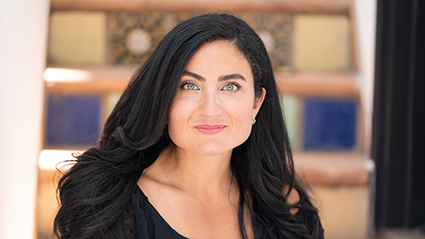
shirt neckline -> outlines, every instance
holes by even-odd
[[[182,235],[175,230],[162,216],[157,210],[150,202],[148,198],[144,193],[142,189],[138,186],[137,187],[143,199],[146,203],[145,206],[148,209],[156,216],[166,229],[176,237],[179,239],[189,239],[189,238]],[[142,205],[144,205],[143,202]]]

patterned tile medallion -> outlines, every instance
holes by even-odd
[[[108,14],[108,63],[113,64],[139,64],[147,59],[151,54],[160,41],[166,34],[170,30],[180,22],[189,18],[197,14],[185,13],[179,13],[181,14],[150,12],[152,13],[138,13],[117,12]]]
[[[273,66],[277,70],[284,70],[287,68],[292,66],[292,52],[293,18],[291,14],[269,13],[262,13],[260,14],[250,13],[235,14],[248,23],[257,33],[261,37],[269,53]]]
[[[194,12],[168,13],[149,12],[143,13],[114,12],[108,14],[108,63],[113,64],[139,64],[147,59],[164,35],[170,30],[179,23],[189,18],[201,14]],[[292,66],[292,55],[291,51],[292,41],[292,15],[263,13],[259,14],[249,13],[234,14],[246,21],[259,35],[262,39],[270,55],[274,68],[278,70]]]
[[[108,31],[108,63],[115,64],[137,64],[147,59],[164,35],[164,18],[163,14],[153,13],[146,14],[138,13],[118,12],[120,13],[112,13],[108,14],[108,21],[107,25]]]

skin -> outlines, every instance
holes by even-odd
[[[237,215],[239,200],[239,190],[236,181],[231,174],[230,159],[233,149],[244,142],[249,137],[252,128],[251,119],[257,115],[266,93],[263,88],[261,97],[255,98],[253,78],[250,65],[241,52],[228,41],[220,40],[205,44],[194,54],[187,67],[169,113],[168,129],[171,140],[176,144],[163,150],[154,164],[145,171],[138,181],[138,185],[148,197],[150,202],[167,222],[179,233],[189,238],[241,238]],[[251,238],[252,231],[247,212],[245,220],[248,234]]]

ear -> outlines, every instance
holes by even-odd
[[[266,91],[263,87],[262,89],[262,93],[260,97],[255,98],[253,111],[252,113],[252,117],[255,118],[258,112],[259,111],[264,100],[265,99]]]

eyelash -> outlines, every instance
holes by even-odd
[[[231,83],[227,83],[223,86],[222,86],[220,90],[222,90],[232,92],[238,91],[241,87],[240,85],[234,82],[229,82]],[[195,82],[189,81],[185,82],[181,85],[181,87],[182,89],[191,91],[194,90],[199,90],[199,87]],[[231,85],[237,88],[234,90],[226,90],[225,88],[230,85]],[[189,85],[193,85],[194,87],[194,89],[188,89],[187,86]]]
[[[188,82],[184,82],[181,86],[182,89],[187,90],[192,90],[190,89],[187,89],[187,85],[192,85],[197,89],[192,89],[193,90],[198,90],[199,88],[197,84],[195,82],[187,81]]]
[[[239,90],[241,87],[240,85],[234,82],[231,82],[226,84],[220,89],[223,89],[224,90],[227,86],[232,85],[235,87],[237,88],[234,90],[229,90],[230,92],[234,92]]]

